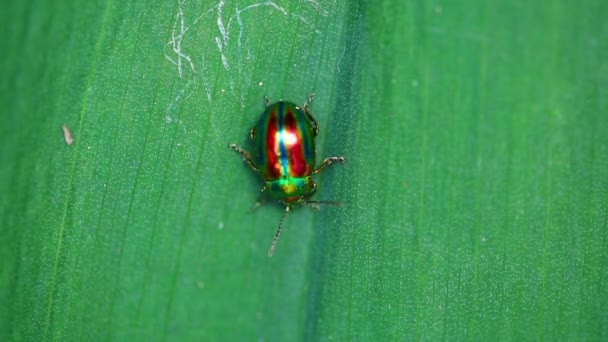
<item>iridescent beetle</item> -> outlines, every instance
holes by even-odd
[[[310,95],[302,108],[293,103],[281,100],[271,105],[266,97],[266,108],[258,123],[250,132],[250,136],[253,141],[258,159],[258,164],[254,163],[249,152],[234,144],[228,146],[241,155],[244,161],[255,171],[260,173],[266,183],[260,191],[268,193],[286,206],[268,253],[269,257],[273,255],[280,235],[284,219],[290,208],[308,204],[314,208],[319,204],[339,204],[332,201],[314,201],[308,200],[316,191],[317,185],[310,177],[333,163],[341,163],[345,162],[345,157],[331,157],[325,158],[319,167],[315,169],[316,148],[314,140],[320,130],[318,124],[310,112],[309,107],[315,95]]]

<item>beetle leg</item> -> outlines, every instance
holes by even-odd
[[[266,203],[265,199],[261,197],[262,198],[258,199],[254,205],[249,211],[251,213],[258,209],[260,207]]]
[[[313,102],[315,95],[315,93],[311,93],[308,97],[304,105],[304,108],[306,108]]]
[[[308,118],[311,122],[313,126],[313,132],[314,136],[317,136],[319,132],[319,126],[317,122],[313,116],[312,115],[309,108],[311,103],[314,99],[315,94],[313,93],[314,94],[310,94],[307,100],[304,104],[303,109]]]
[[[248,152],[237,145],[235,144],[229,144],[229,147],[236,152],[240,154],[243,160],[255,171],[259,171],[259,170],[255,165],[251,159],[249,152]]]
[[[326,167],[333,164],[334,163],[343,163],[345,162],[345,158],[343,157],[328,157],[326,158],[325,158],[320,166],[314,171],[313,170],[313,174],[317,174],[318,173]]]

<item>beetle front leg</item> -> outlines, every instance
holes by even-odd
[[[240,154],[243,160],[255,171],[259,171],[258,167],[256,167],[251,158],[250,153],[245,150],[239,146],[235,144],[229,144],[229,147],[236,152]]]
[[[250,208],[249,212],[253,212],[257,210],[260,207],[266,203],[266,200],[263,198],[259,198],[253,206],[254,207]]]
[[[258,199],[254,205],[250,208],[249,212],[251,213],[255,211],[267,202],[267,196],[264,196],[263,193],[267,191],[269,187],[267,183],[261,188],[260,192],[263,194],[258,198]]]
[[[334,163],[343,163],[345,162],[345,158],[343,157],[329,157],[325,158],[319,167],[314,171],[313,170],[313,174],[317,174],[318,173],[322,170],[328,166],[332,165]]]

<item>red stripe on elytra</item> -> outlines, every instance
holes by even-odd
[[[280,152],[279,143],[277,140],[278,123],[276,110],[268,114],[267,130],[266,137],[265,153],[267,156],[267,162],[266,169],[268,176],[272,179],[276,179],[280,178],[281,174],[281,164],[279,158]]]
[[[302,144],[302,133],[299,127],[297,118],[295,114],[292,110],[288,110],[286,114],[285,123],[285,130],[295,137],[295,142],[288,147],[289,163],[289,171],[291,176],[296,177],[300,177],[306,174],[307,165]]]

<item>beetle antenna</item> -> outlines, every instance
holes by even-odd
[[[324,204],[329,205],[340,206],[342,203],[338,201],[306,201],[305,204]]]
[[[303,202],[303,204],[309,206],[313,211],[317,211],[321,210],[320,205],[326,205],[341,206],[341,202],[335,201],[305,201],[307,202]]]
[[[275,249],[279,239],[282,228],[283,222],[286,215],[290,208],[291,207],[287,206],[282,216],[278,227],[273,239],[272,243],[268,252],[268,256],[271,257],[273,256],[274,252]]]
[[[326,205],[341,206],[342,203],[337,201],[307,201],[303,203],[309,206],[310,207],[315,211],[319,211],[320,209],[320,205]]]

